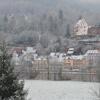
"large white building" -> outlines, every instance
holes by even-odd
[[[74,27],[74,31],[75,35],[87,35],[88,33],[88,27],[89,27],[85,19],[84,18],[80,18]]]

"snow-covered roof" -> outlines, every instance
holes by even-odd
[[[71,51],[74,51],[74,48],[70,48],[67,50]]]
[[[91,42],[100,41],[100,38],[98,37],[95,37],[91,38],[80,40],[80,42]]]
[[[60,53],[59,56],[60,57],[66,56],[66,53]]]
[[[88,25],[85,19],[83,18],[79,20],[76,25],[77,26],[81,25],[82,26],[87,25],[88,27]]]
[[[85,55],[85,57],[88,56],[86,57],[91,56],[97,55],[95,56],[100,56],[100,51],[98,50],[89,50],[85,53],[84,57]]]
[[[84,58],[84,55],[76,55],[78,56],[73,55],[71,56],[67,56],[66,59],[73,59],[80,60]]]
[[[89,50],[85,53],[88,54],[89,54],[92,53],[90,54],[96,53],[100,53],[100,51],[98,50]]]
[[[68,51],[67,54],[73,54],[75,52],[73,51]]]
[[[34,59],[38,61],[45,60],[43,61],[47,60],[45,57],[41,57]]]
[[[27,47],[26,50],[27,53],[35,53],[36,51],[37,50],[32,48],[34,47]]]
[[[55,52],[51,52],[50,55],[51,57],[55,56],[56,53]]]
[[[73,54],[74,52],[74,48],[69,48],[67,54]]]
[[[51,57],[58,56],[67,55],[64,53],[56,52],[55,54],[55,52],[51,52],[50,55]]]

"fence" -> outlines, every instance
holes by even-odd
[[[72,69],[69,68],[71,67],[65,67],[67,66],[62,63],[60,63],[54,62],[56,63],[52,62],[54,63],[48,63],[50,64],[46,63],[47,64],[41,63],[33,64],[32,71],[33,69],[33,73],[36,72],[38,73],[36,77],[33,79],[35,79],[39,80],[37,79],[46,80],[71,80],[86,81],[97,81],[96,77],[96,73],[92,72],[89,71],[88,68],[82,67],[81,65],[80,69],[76,70],[76,71]],[[81,68],[86,68],[84,69]]]
[[[96,73],[90,70],[92,69],[84,66],[82,66],[78,67],[80,69],[75,70],[77,69],[74,69],[74,67],[73,67],[67,66],[62,63],[54,62],[50,63],[52,62],[36,62],[32,64],[26,62],[26,63],[23,64],[25,65],[16,66],[16,70],[17,68],[16,72],[19,72],[20,78],[23,79],[28,79],[43,80],[68,80],[83,81],[97,81],[96,77]],[[75,68],[78,68],[76,66]],[[95,70],[94,68],[93,70]]]

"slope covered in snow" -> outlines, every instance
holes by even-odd
[[[77,82],[63,81],[25,81],[25,88],[28,89],[29,95],[28,93],[28,98],[30,98],[32,100],[96,100],[96,97],[94,93],[96,89],[97,90],[96,88],[98,88],[98,84],[96,83],[81,82]]]

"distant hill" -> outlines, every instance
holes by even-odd
[[[18,14],[33,14],[37,15],[37,16],[42,14],[45,13],[55,14],[59,9],[62,9],[64,11],[65,17],[67,20],[72,22],[73,24],[77,19],[80,15],[81,15],[85,17],[89,24],[94,24],[99,23],[100,17],[99,18],[100,14],[100,8],[99,4],[92,4],[80,2],[79,0],[71,0],[73,1],[69,0],[0,0],[0,14],[10,14],[8,13],[13,14],[11,13]]]

